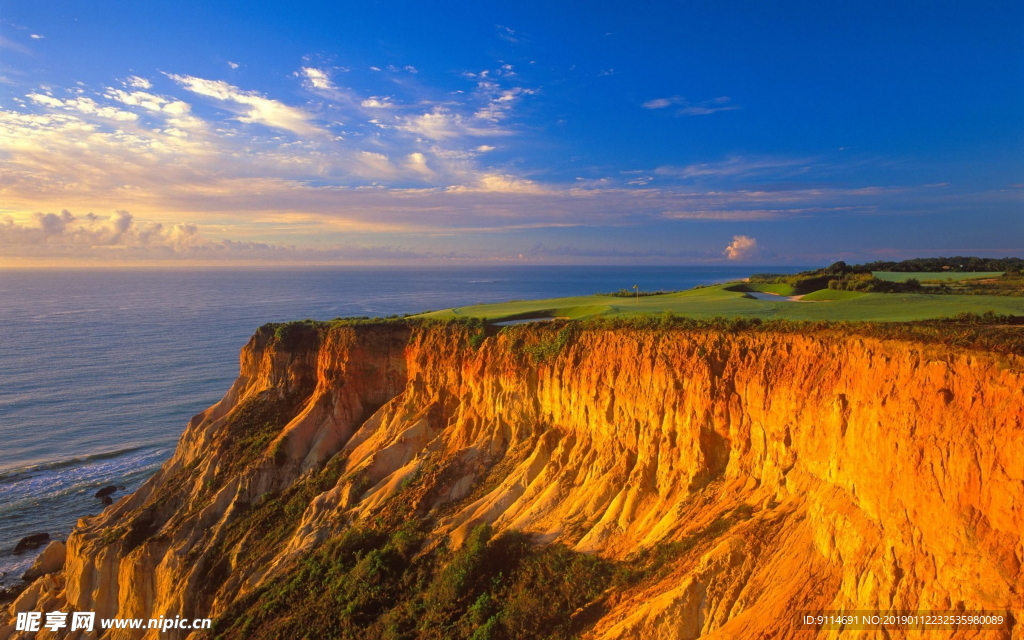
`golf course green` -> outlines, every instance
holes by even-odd
[[[666,294],[641,296],[637,298],[598,295],[486,304],[435,311],[423,316],[437,318],[481,318],[493,323],[520,319],[561,317],[575,319],[599,317],[626,317],[670,312],[678,316],[691,318],[738,317],[769,319],[855,321],[909,321],[952,316],[962,313],[982,314],[990,311],[998,315],[1024,315],[1024,297],[1016,296],[931,294],[927,293],[867,293],[822,289],[795,301],[785,295],[789,291],[765,291],[766,287],[756,287],[762,292],[780,294],[778,299],[758,299],[743,291],[732,290],[751,287],[742,283],[728,283]]]

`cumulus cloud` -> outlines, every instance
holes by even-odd
[[[167,227],[159,223],[138,225],[130,212],[120,210],[106,217],[90,213],[80,219],[65,209],[58,213],[33,213],[31,224],[20,224],[10,217],[0,220],[0,246],[50,245],[57,246],[96,247],[129,246],[161,246],[177,249],[185,248],[202,241],[195,225],[177,224]]]
[[[232,69],[238,69],[240,65],[238,63],[230,61],[227,61],[227,65]]]
[[[197,94],[235,105],[241,111],[237,120],[247,123],[256,123],[275,128],[287,130],[300,135],[324,133],[322,129],[312,123],[313,116],[303,110],[266,97],[255,91],[244,91],[224,81],[210,80],[186,75],[166,74],[173,80],[188,90]]]
[[[743,260],[753,257],[757,252],[757,242],[755,238],[742,235],[733,236],[732,242],[724,249],[723,253],[728,260]]]

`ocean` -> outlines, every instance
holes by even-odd
[[[104,505],[93,494],[106,485],[120,486],[116,499],[135,489],[168,458],[189,418],[220,399],[238,373],[238,353],[257,327],[267,322],[357,316],[383,316],[488,302],[590,294],[631,288],[673,290],[743,278],[754,270],[749,267],[514,267],[454,268],[330,268],[126,270],[0,270],[0,584],[14,584],[37,553],[13,554],[15,543],[26,535],[45,531],[54,539],[64,539],[79,517],[99,513]],[[759,267],[756,271],[795,272],[802,268]]]

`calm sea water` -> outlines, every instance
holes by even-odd
[[[238,352],[258,326],[266,322],[359,315],[379,316],[507,300],[590,294],[640,285],[643,290],[680,289],[745,277],[751,268],[637,267],[496,267],[488,268],[344,268],[252,270],[152,270],[0,271],[0,583],[14,583],[36,554],[13,555],[14,544],[23,536],[42,531],[62,540],[79,517],[100,512],[104,506],[92,494],[109,484],[126,487],[115,498],[137,487],[168,457],[189,418],[218,400],[238,373]],[[794,272],[799,268],[761,268],[757,271]]]

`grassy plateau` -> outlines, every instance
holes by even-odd
[[[822,288],[792,300],[795,288],[785,283],[727,283],[683,291],[630,298],[598,295],[485,304],[435,311],[423,316],[441,319],[464,318],[480,318],[490,322],[561,317],[575,319],[604,317],[619,318],[668,313],[690,318],[730,317],[822,321],[878,321],[901,322],[954,316],[963,313],[1007,315],[1024,315],[1024,297],[1009,295],[930,293],[926,287],[918,293],[879,293]],[[897,273],[891,274],[877,273],[876,277],[886,276],[916,278],[922,281],[933,279],[956,280],[948,276],[959,275],[961,280],[1000,276],[996,274]],[[778,295],[778,300],[757,298],[752,293]]]

